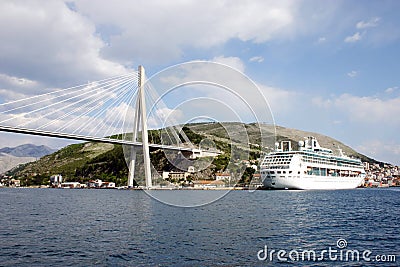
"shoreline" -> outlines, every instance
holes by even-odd
[[[300,191],[295,189],[284,189],[262,188],[236,187],[220,187],[212,188],[214,187],[206,188],[170,188],[164,187],[166,188],[152,188],[149,190],[172,191],[180,190],[185,191],[189,191],[220,190],[224,190],[229,191],[233,190],[266,191]],[[47,186],[29,186],[11,187],[1,186],[0,189],[6,188],[21,189],[59,189],[64,190],[62,189],[69,190],[71,189],[76,190],[121,190],[126,191],[133,190],[131,191],[142,190],[147,190],[143,188],[117,188],[119,187],[111,188],[55,188]],[[352,189],[381,189],[396,188],[400,188],[400,186],[383,186],[381,187],[357,187]],[[346,189],[328,189],[328,191],[335,190],[348,190]],[[321,189],[320,191],[325,191],[327,190]],[[308,189],[303,191],[309,191]]]

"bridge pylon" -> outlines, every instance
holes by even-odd
[[[141,131],[142,139],[142,148],[144,160],[145,174],[145,183],[146,189],[150,189],[152,186],[149,149],[148,136],[147,119],[145,99],[144,91],[145,79],[145,71],[143,66],[139,66],[138,69],[139,78],[138,81],[138,90],[134,120],[134,127],[132,137],[132,141],[137,143],[139,134]],[[128,187],[133,187],[133,183],[135,172],[136,155],[137,149],[135,146],[131,146],[131,151],[129,168],[128,183]]]

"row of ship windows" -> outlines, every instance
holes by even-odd
[[[262,163],[264,164],[289,164],[290,162],[290,160],[267,160]]]
[[[338,162],[333,160],[316,158],[306,156],[302,158],[304,162],[312,163],[323,164],[339,166],[346,167],[357,167],[360,165],[358,164],[351,164]]]
[[[281,171],[279,169],[279,171],[261,171],[262,174],[275,174],[275,173],[276,172],[276,174],[287,174],[285,173],[292,174],[292,171],[288,171],[286,172],[285,170]],[[298,174],[300,174],[300,171],[298,171]]]
[[[271,165],[262,165],[262,167],[269,169],[289,169],[290,166],[288,165],[273,165],[275,166]]]
[[[265,158],[264,162],[269,162],[267,163],[276,162],[290,162],[293,156],[294,155],[290,155],[288,156],[277,156],[269,157]]]
[[[347,167],[356,167],[360,165],[356,163],[352,164],[339,162],[333,160],[318,158],[310,157],[306,156],[302,158],[304,162],[320,164],[324,164],[331,165]],[[262,165],[281,164],[290,164],[291,158],[280,158],[274,157],[276,158],[266,158],[262,164]]]
[[[354,177],[359,177],[361,176],[361,172],[356,171],[356,172],[352,171],[340,170],[321,168],[311,167],[307,167],[307,171],[304,171],[304,174],[310,175],[321,176],[327,176]],[[292,174],[292,171],[279,170],[277,171],[261,171],[261,174],[266,174],[268,178],[270,175],[279,174],[284,174],[289,173],[287,174]],[[297,174],[300,174],[300,171],[298,171]]]
[[[289,161],[293,158],[291,157],[269,157],[264,160],[271,161],[278,161],[276,160],[283,161]]]
[[[308,167],[307,169],[307,173],[308,175],[325,176],[344,177],[360,177],[362,172],[358,171],[341,170],[335,169],[320,168],[314,167]]]

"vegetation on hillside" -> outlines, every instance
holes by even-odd
[[[299,136],[306,136],[311,134],[317,137],[322,146],[333,149],[337,146],[343,148],[347,155],[360,157],[363,161],[374,162],[374,160],[358,153],[334,139],[314,133],[309,133],[277,126],[277,134],[272,136],[273,130],[264,125],[235,123],[196,123],[183,126],[178,136],[171,134],[171,129],[153,130],[148,131],[150,143],[176,144],[178,137],[183,144],[186,140],[182,133],[196,146],[205,146],[204,140],[211,140],[214,147],[224,153],[212,159],[203,159],[212,163],[206,169],[194,175],[189,179],[211,178],[215,173],[225,171],[228,165],[231,172],[241,174],[240,183],[248,184],[253,176],[255,170],[236,163],[244,159],[248,159],[254,162],[261,157],[262,153],[273,147],[272,140],[267,149],[261,142],[260,131],[271,135],[274,141],[291,140],[293,148],[296,149]],[[46,156],[35,162],[18,166],[7,174],[21,180],[22,185],[48,184],[51,175],[60,174],[68,181],[86,182],[90,180],[99,179],[115,182],[117,186],[126,185],[128,172],[122,145],[88,142],[70,145],[50,155]],[[163,151],[159,150],[153,150],[150,155],[153,166],[159,171],[166,170],[177,170],[175,162],[167,159]],[[242,134],[246,134],[249,143],[242,143]],[[138,163],[139,169],[144,167]]]

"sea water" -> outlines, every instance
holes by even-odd
[[[0,192],[0,266],[215,266],[399,266],[400,235],[399,231],[400,209],[400,192],[399,188],[313,191],[232,191],[221,197],[221,192],[213,190],[170,190],[157,192],[157,200],[143,191],[132,190],[38,189],[20,189],[2,188]],[[191,199],[216,199],[195,207],[164,204],[162,200],[175,198],[185,200],[189,195]]]

